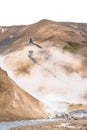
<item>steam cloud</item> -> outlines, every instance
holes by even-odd
[[[39,65],[36,64],[31,61],[28,56],[28,50],[31,49],[27,47],[22,50],[23,51],[13,53],[8,55],[9,56],[1,57],[0,58],[0,66],[7,71],[10,77],[21,87],[28,92],[41,101],[42,101],[46,104],[52,108],[47,110],[49,111],[47,112],[54,112],[67,111],[68,109],[66,104],[63,103],[72,103],[77,104],[79,103],[86,104],[86,99],[82,97],[87,91],[87,77],[84,78],[81,76],[86,75],[87,69],[87,68],[83,69],[84,67],[82,63],[82,62],[84,58],[80,55],[72,54],[64,51],[55,47],[50,47],[46,50],[41,50],[44,52],[43,53],[38,49],[33,48],[34,53],[33,57],[38,61]],[[16,58],[16,59],[14,58],[15,56]]]

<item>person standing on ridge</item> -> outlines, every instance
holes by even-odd
[[[31,37],[29,40],[29,43],[33,44],[33,39]]]

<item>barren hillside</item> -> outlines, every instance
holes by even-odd
[[[61,46],[65,49],[67,49],[71,51],[75,51],[79,49],[83,51],[85,48],[83,47],[87,46],[87,24],[83,23],[64,23],[62,22],[60,23],[48,20],[43,19],[37,23],[29,25],[23,26],[25,25],[18,26],[4,27],[0,27],[0,53],[4,53],[13,51],[17,50],[26,45],[28,45],[28,41],[31,36],[35,41],[40,42],[40,44],[44,44],[44,42],[49,41],[55,46]],[[86,53],[87,56],[86,50],[85,52],[83,52]],[[51,44],[50,45],[51,47]]]
[[[44,104],[39,101],[29,94],[19,87],[14,81],[9,78],[6,72],[1,69],[0,70],[0,121],[13,120],[31,119],[44,118],[48,117],[47,116],[44,110]]]

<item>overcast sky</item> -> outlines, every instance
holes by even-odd
[[[42,19],[50,19],[56,21],[64,21],[81,22],[86,22],[87,24],[87,0],[0,0],[0,26],[5,25],[14,25],[27,24],[31,24],[36,22]]]

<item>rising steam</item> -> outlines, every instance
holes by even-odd
[[[52,108],[51,111],[52,112],[68,111],[67,105],[64,103],[80,104],[78,103],[86,104],[86,98],[82,98],[85,96],[83,96],[87,90],[87,77],[84,78],[81,76],[86,75],[87,70],[86,66],[82,64],[82,62],[84,58],[80,55],[72,54],[64,51],[55,47],[50,47],[46,50],[40,50],[33,47],[32,48],[28,47],[27,47],[22,50],[18,52],[15,52],[4,57],[1,57],[0,64],[1,67],[6,70],[11,78],[25,90],[31,94],[35,97],[42,101],[46,104]],[[28,57],[28,51],[29,49],[33,49],[34,54],[33,55],[33,59],[35,59],[38,63],[39,64],[35,64],[32,59]],[[50,109],[47,110],[50,112]],[[82,68],[84,68],[85,66],[85,69]]]

